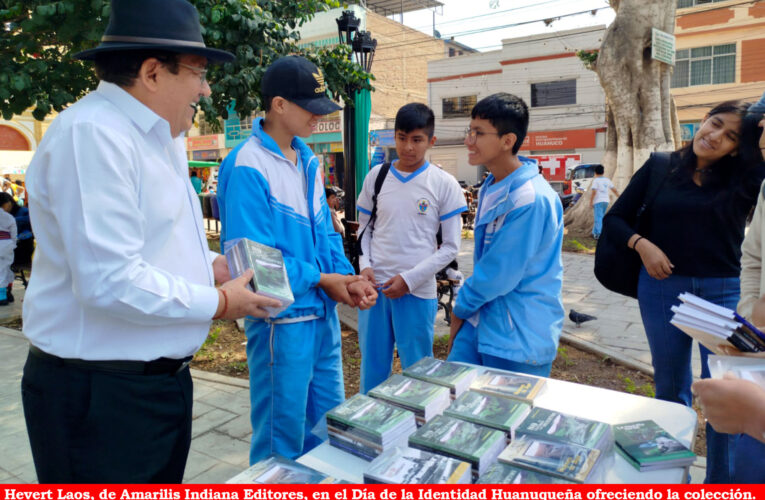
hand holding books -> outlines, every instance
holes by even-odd
[[[247,316],[251,316],[259,318],[265,318],[271,315],[265,308],[279,307],[281,304],[279,300],[254,293],[246,287],[253,277],[253,273],[252,269],[248,269],[241,275],[235,279],[230,280],[223,284],[218,290],[219,298],[219,303],[214,316],[215,319],[238,319]]]

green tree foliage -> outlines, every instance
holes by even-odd
[[[230,51],[236,55],[236,61],[211,67],[208,76],[213,95],[201,103],[208,122],[215,124],[218,116],[227,117],[226,106],[234,99],[236,103],[236,112],[241,116],[248,116],[260,107],[260,80],[270,62],[283,55],[295,53],[305,55],[324,70],[327,87],[334,98],[348,101],[347,86],[369,87],[369,75],[348,60],[349,50],[346,46],[316,49],[302,49],[297,46],[299,36],[295,30],[318,12],[341,5],[338,0],[190,0],[199,11],[205,42],[209,46]],[[108,21],[110,10],[109,0],[0,0],[0,112],[5,120],[31,107],[35,118],[42,119],[53,110],[59,111],[98,85],[91,64],[72,59],[71,54],[97,45]]]

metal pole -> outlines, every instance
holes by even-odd
[[[345,176],[344,180],[345,200],[345,217],[347,221],[356,221],[356,216],[355,199],[356,195],[355,166],[355,139],[354,135],[355,123],[355,116],[354,109],[350,106],[346,104],[343,111],[344,115],[344,127]],[[348,92],[353,97],[355,89],[349,87]]]

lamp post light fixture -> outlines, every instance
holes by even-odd
[[[352,51],[348,59],[355,62],[366,72],[370,72],[376,48],[377,42],[368,31],[359,31],[360,21],[351,10],[347,10],[337,19],[339,42],[350,45]],[[344,128],[343,132],[344,152],[344,162],[345,218],[348,223],[355,222],[356,216],[356,169],[355,154],[357,147],[354,136],[355,128],[355,119],[354,108],[346,104],[343,110],[343,116]],[[357,260],[355,241],[353,227],[358,227],[354,224],[348,224],[347,235],[347,243],[351,261],[355,264]],[[358,89],[352,85],[346,89],[348,95],[352,98]]]

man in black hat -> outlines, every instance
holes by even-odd
[[[321,442],[311,431],[328,410],[340,404],[344,398],[341,353],[341,333],[336,308],[337,301],[363,308],[374,306],[377,295],[371,283],[357,276],[344,254],[341,236],[334,230],[323,187],[323,178],[318,159],[300,137],[309,137],[320,116],[340,109],[327,95],[322,71],[303,57],[287,56],[274,61],[264,75],[261,86],[266,117],[253,123],[252,135],[226,157],[220,168],[218,198],[223,225],[222,242],[243,237],[281,249],[295,302],[274,319],[247,321],[246,328],[253,432],[250,456],[251,465],[273,452],[295,459]]]
[[[111,19],[99,46],[74,56],[94,62],[100,83],[97,89],[60,114],[48,130],[27,172],[31,217],[37,236],[35,270],[30,280],[23,311],[24,331],[31,345],[22,380],[23,405],[38,480],[42,483],[176,483],[182,480],[191,439],[192,383],[188,363],[207,336],[211,318],[266,317],[265,308],[279,302],[251,293],[244,287],[250,273],[231,281],[224,257],[208,251],[198,199],[189,179],[183,132],[191,127],[199,98],[211,94],[205,78],[207,62],[231,61],[234,55],[204,46],[197,11],[185,0],[112,0]]]

